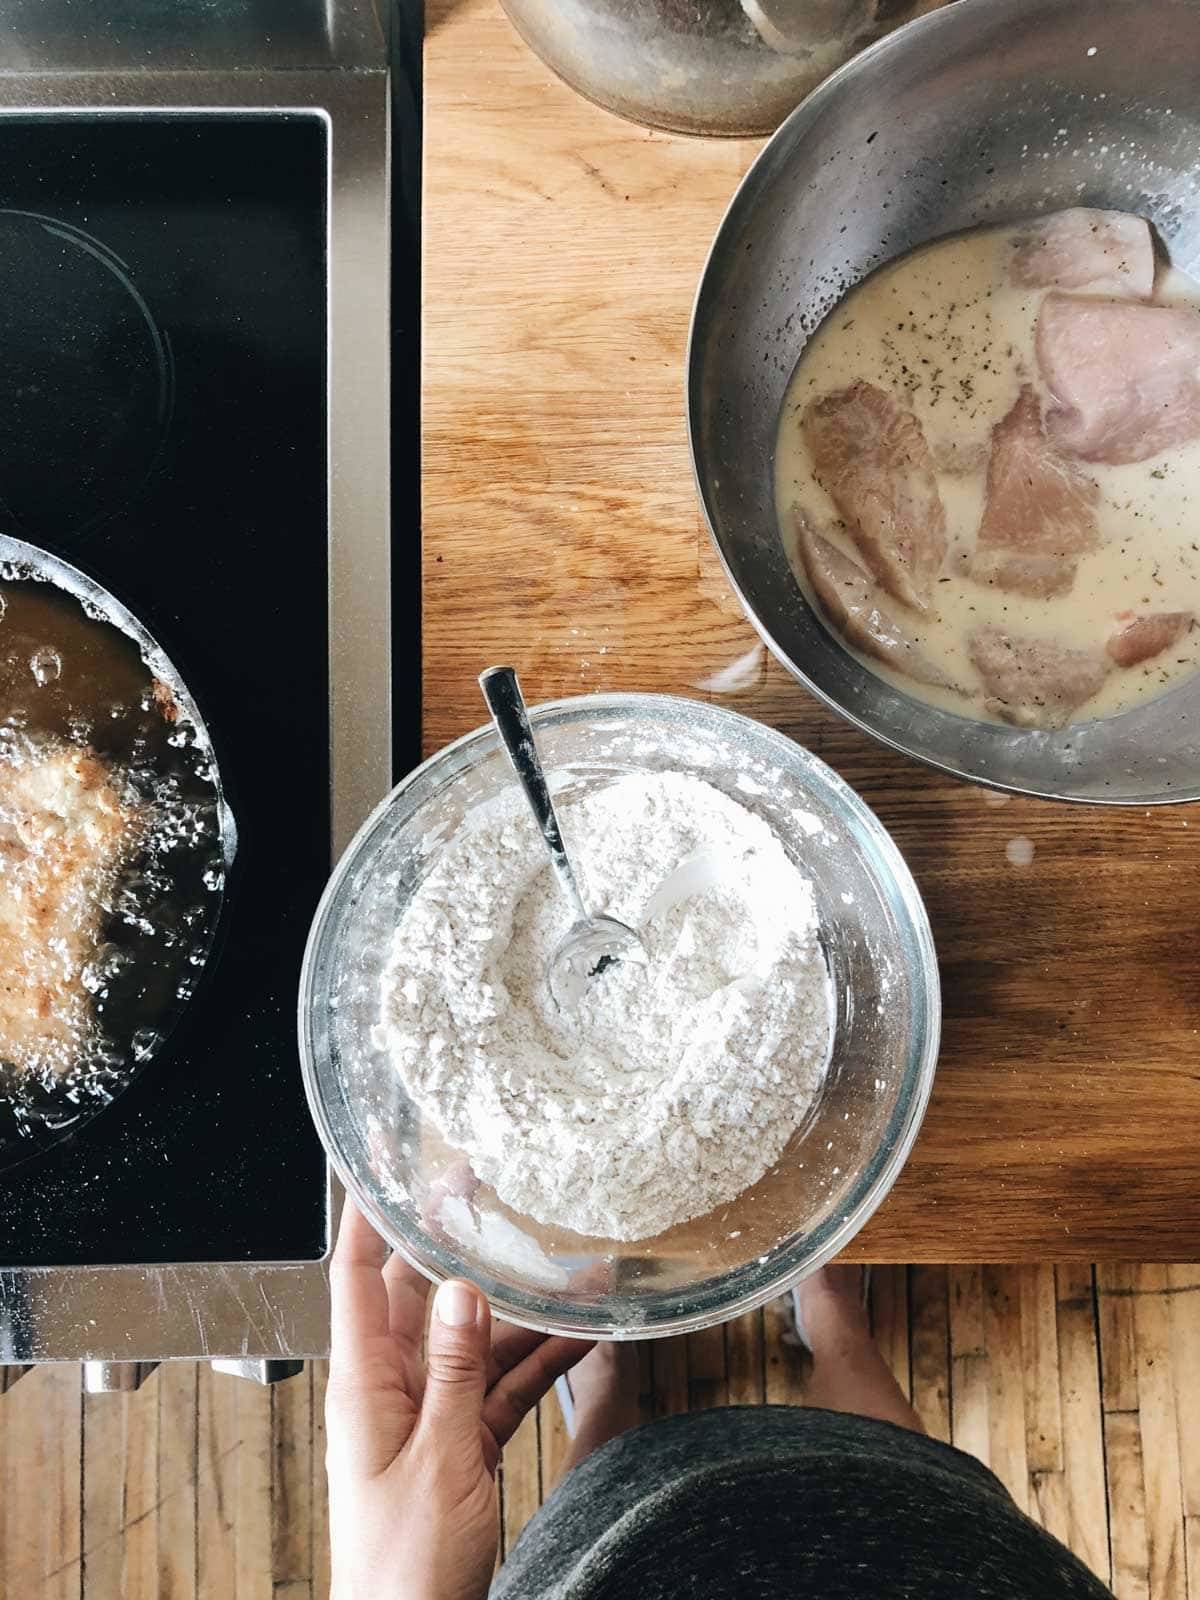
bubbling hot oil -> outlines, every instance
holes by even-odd
[[[135,838],[114,883],[104,887],[101,904],[86,907],[87,927],[98,930],[87,960],[70,980],[86,993],[85,1030],[41,1054],[36,1070],[0,1060],[0,1158],[36,1146],[108,1100],[157,1052],[195,990],[212,948],[225,882],[228,842],[223,836],[223,808],[212,749],[170,685],[146,662],[136,642],[97,609],[19,566],[0,563],[0,769],[44,760],[47,752],[75,748],[98,756],[122,807],[135,819]]]

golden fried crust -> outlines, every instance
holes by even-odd
[[[138,847],[138,809],[122,799],[109,767],[92,752],[60,744],[28,742],[0,766],[0,1060],[30,1071],[66,1071],[80,1060],[92,1030],[92,998],[84,982],[84,970],[98,948],[119,875]]]

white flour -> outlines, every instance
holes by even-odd
[[[811,887],[762,820],[697,778],[667,773],[629,776],[558,809],[588,906],[638,927],[650,955],[647,967],[623,963],[591,981],[579,1013],[567,1019],[555,1010],[545,981],[547,962],[571,919],[531,820],[518,796],[485,807],[421,884],[396,932],[382,983],[381,1038],[413,1099],[513,1211],[585,1234],[628,1240],[648,1237],[735,1198],[774,1164],[819,1089],[829,1053],[832,1003]]]

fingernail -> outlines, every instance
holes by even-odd
[[[439,1287],[435,1297],[435,1308],[437,1316],[441,1323],[450,1327],[462,1327],[475,1322],[477,1294],[468,1284],[450,1280]]]

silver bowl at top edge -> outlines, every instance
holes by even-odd
[[[731,583],[759,632],[784,665],[819,698],[888,746],[959,777],[1033,795],[1119,805],[1200,799],[1200,674],[1133,711],[1052,731],[1013,729],[935,708],[896,689],[850,654],[816,616],[792,574],[778,531],[773,480],[776,429],[788,381],[809,336],[847,290],[881,264],[927,241],[962,230],[1078,204],[1133,210],[1150,218],[1176,265],[1200,276],[1200,0],[957,0],[956,4],[905,26],[849,63],[805,100],[774,135],[741,184],[718,231],[699,287],[689,342],[687,398],[692,462],[709,527]]]
[[[500,0],[511,22],[528,46],[573,89],[609,111],[647,125],[681,133],[738,137],[771,133],[809,90],[862,46],[899,25],[917,8],[915,0],[788,0],[756,6],[740,0],[687,0],[686,5],[662,0]]]

